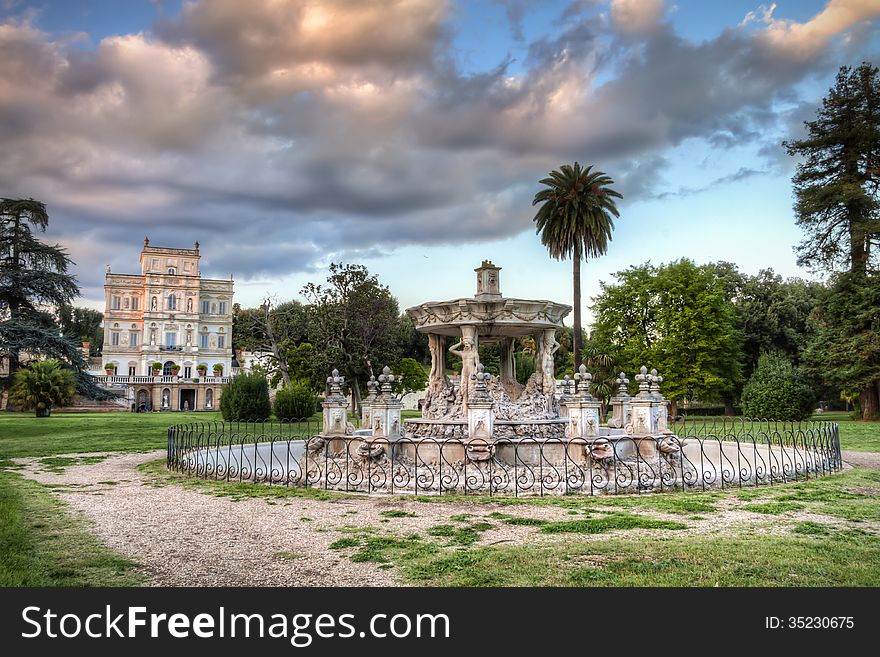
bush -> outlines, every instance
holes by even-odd
[[[312,391],[308,381],[301,380],[292,382],[277,391],[274,402],[274,415],[280,420],[297,420],[309,418],[313,415],[317,407],[317,397]]]
[[[791,421],[803,420],[811,415],[815,401],[812,391],[798,371],[785,357],[775,354],[765,354],[760,357],[755,371],[744,387],[741,402],[743,414],[749,417]]]
[[[263,376],[251,374],[240,374],[232,379],[226,386],[220,400],[220,408],[223,418],[227,421],[245,420],[261,421],[268,419],[271,414],[271,407],[267,382]]]

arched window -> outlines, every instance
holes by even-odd
[[[213,408],[213,389],[207,388],[205,395],[205,408]]]
[[[168,274],[173,275],[175,274],[175,270],[174,267],[169,267],[168,270]]]
[[[176,297],[172,294],[168,296],[168,309],[171,310],[175,310],[176,308]]]
[[[166,376],[170,376],[172,373],[171,369],[174,365],[174,362],[169,360],[164,363],[163,370],[163,375]]]

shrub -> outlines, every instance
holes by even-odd
[[[428,380],[428,375],[425,371],[424,367],[417,361],[411,358],[403,358],[394,369],[396,380],[394,388],[395,393],[402,394],[424,390]]]
[[[317,398],[310,388],[308,381],[300,380],[286,385],[276,393],[273,410],[276,417],[280,420],[297,420],[311,417],[317,408]]]
[[[223,365],[219,363],[215,363],[213,366],[213,371],[217,377],[218,376],[221,375],[223,371]]]
[[[11,393],[11,399],[15,405],[24,410],[34,409],[36,417],[49,417],[52,406],[65,406],[72,402],[75,392],[75,376],[73,371],[63,368],[58,360],[52,359],[30,363],[27,369],[22,369],[16,372]]]
[[[775,354],[765,354],[760,357],[755,371],[744,387],[741,400],[743,414],[750,417],[792,421],[803,420],[811,415],[815,401],[811,388],[804,380],[797,369],[785,357]]]
[[[225,421],[249,420],[260,421],[268,419],[271,413],[271,407],[267,382],[263,376],[251,374],[240,374],[232,379],[226,386],[220,400],[220,410]]]

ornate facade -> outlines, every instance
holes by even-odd
[[[108,373],[101,379],[110,387],[126,386],[129,400],[135,410],[209,410],[217,408],[222,389],[232,371],[232,322],[233,280],[202,278],[199,266],[200,255],[198,241],[192,250],[151,246],[146,238],[140,256],[141,274],[115,274],[108,266],[105,281],[105,296],[103,364]]]

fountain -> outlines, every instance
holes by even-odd
[[[674,433],[668,425],[668,402],[661,392],[662,376],[643,365],[633,379],[639,391],[630,397],[626,374],[617,375],[617,392],[611,399],[612,415],[606,425],[600,414],[601,402],[590,395],[591,375],[582,364],[576,373],[557,382],[554,371],[555,335],[571,307],[551,301],[505,298],[500,294],[500,268],[485,260],[478,269],[475,297],[424,303],[406,310],[418,331],[428,334],[432,365],[421,418],[401,420],[401,403],[392,392],[396,378],[388,367],[368,382],[358,430],[348,422],[344,379],[335,369],[328,378],[321,433],[308,438],[294,422],[274,428],[263,423],[228,426],[180,425],[169,430],[169,466],[200,476],[373,492],[436,494],[447,492],[502,494],[635,493],[765,484],[820,475],[839,470],[841,462],[837,426],[831,423],[794,424],[746,420],[678,427]],[[537,344],[536,369],[524,386],[517,383],[513,356],[516,339],[530,335]],[[479,344],[498,343],[502,358],[498,376],[490,375],[479,360]],[[457,382],[445,374],[446,350],[461,359],[461,375]]]

